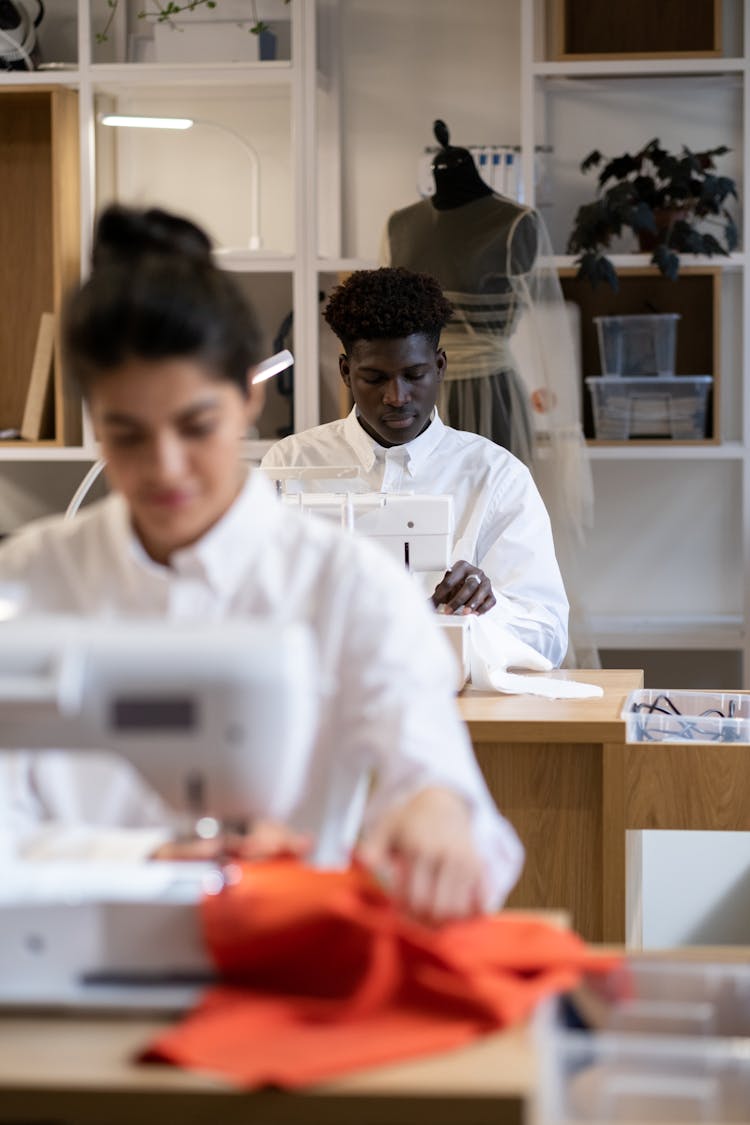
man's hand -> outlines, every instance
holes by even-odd
[[[448,570],[432,595],[432,603],[440,613],[463,615],[474,613],[480,615],[489,611],[496,603],[490,580],[482,570],[463,560],[459,560]]]
[[[402,806],[388,813],[363,842],[358,856],[392,895],[420,920],[436,923],[482,913],[484,896],[483,866],[473,841],[469,811],[465,801],[451,790],[434,787],[423,790]]]
[[[272,821],[259,821],[246,834],[223,834],[210,839],[178,839],[164,843],[150,857],[159,860],[216,861],[220,862],[231,858],[251,861],[269,859],[285,855],[302,857],[308,853],[311,847],[311,840],[307,837],[293,832],[285,826]]]

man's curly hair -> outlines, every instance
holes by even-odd
[[[415,334],[425,335],[437,348],[442,329],[452,316],[454,308],[444,295],[438,281],[429,275],[413,272],[400,267],[355,271],[348,279],[333,290],[324,311],[324,318],[347,351],[359,340],[399,339]]]

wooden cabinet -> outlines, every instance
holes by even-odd
[[[718,443],[721,435],[720,405],[721,401],[720,372],[721,272],[720,267],[691,267],[683,265],[676,281],[669,280],[652,267],[623,268],[618,271],[619,289],[616,293],[605,283],[593,288],[587,280],[578,280],[574,268],[561,268],[561,282],[565,299],[577,305],[580,311],[580,348],[583,383],[580,392],[585,437],[595,439],[590,396],[584,377],[602,374],[595,317],[671,313],[679,314],[676,337],[675,374],[687,376],[713,376],[704,443]],[[671,439],[653,439],[660,444]]]
[[[41,437],[50,444],[76,444],[81,437],[81,410],[77,393],[64,380],[60,354],[59,316],[65,293],[80,275],[78,98],[76,91],[58,86],[8,86],[0,87],[0,241],[3,249],[0,285],[3,330],[0,334],[0,429],[21,430],[42,314],[49,311],[55,314],[55,345],[52,371],[51,404]]]
[[[600,0],[552,0],[553,57],[562,60],[577,60],[598,58],[701,57],[715,56],[721,54],[721,0],[636,0],[622,2],[604,3]]]

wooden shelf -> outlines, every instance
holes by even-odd
[[[632,440],[616,442],[606,442],[594,440],[587,441],[588,455],[592,461],[606,461],[633,462],[653,460],[664,461],[685,461],[690,460],[743,462],[745,455],[745,448],[740,442],[722,443],[718,444],[712,441],[704,441],[678,442],[664,439],[656,441]]]
[[[678,0],[629,0],[625,3],[603,3],[599,0],[552,0],[552,57],[563,59],[619,58],[690,58],[718,56],[721,52],[721,0]]]
[[[742,648],[744,635],[741,615],[717,615],[669,617],[603,616],[594,615],[591,624],[600,647],[629,649],[654,648],[681,650],[685,648],[698,649],[734,650]]]
[[[582,369],[587,376],[601,373],[595,317],[649,313],[678,313],[682,317],[678,323],[675,373],[682,375],[712,375],[714,379],[709,404],[706,439],[707,443],[719,443],[721,433],[719,413],[720,396],[720,269],[712,267],[683,267],[676,282],[668,280],[654,267],[618,269],[620,288],[617,294],[605,283],[593,288],[587,280],[577,280],[575,268],[559,270],[564,297],[579,306],[581,334],[580,344]],[[581,389],[584,435],[590,439],[595,438],[590,394],[584,381]],[[676,443],[667,438],[648,443],[673,447]],[[623,447],[631,445],[633,441],[620,443]]]
[[[60,350],[59,317],[64,295],[80,276],[78,93],[59,84],[24,84],[0,87],[0,198],[3,202],[0,228],[6,271],[2,292],[4,330],[0,337],[0,428],[20,429],[28,389],[41,314],[49,311],[57,315],[53,378],[54,420],[45,437],[58,444],[79,444],[81,440],[81,408],[78,392],[63,379]]]

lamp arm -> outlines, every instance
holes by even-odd
[[[249,249],[256,250],[261,247],[260,226],[260,163],[257,151],[251,143],[239,132],[224,124],[207,119],[199,118],[193,118],[194,125],[209,127],[230,135],[244,148],[250,160],[251,170],[252,203],[251,216],[251,233],[249,241]]]

